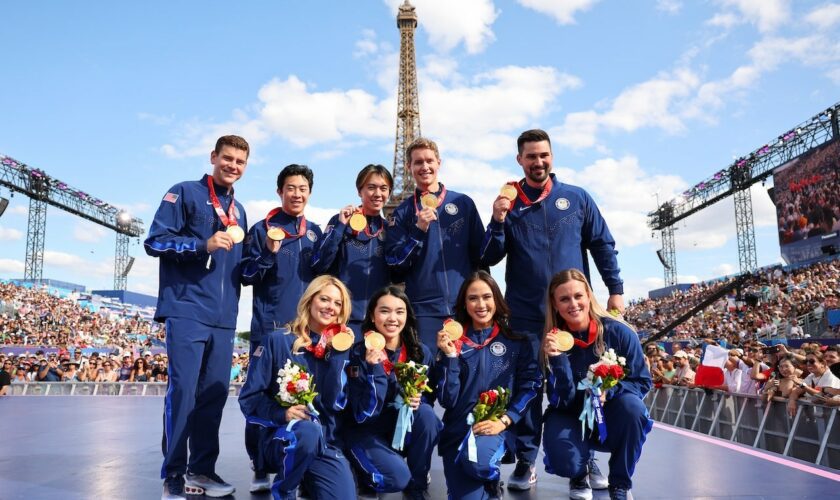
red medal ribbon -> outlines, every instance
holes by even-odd
[[[231,195],[231,201],[227,215],[223,210],[220,202],[216,194],[212,176],[208,176],[207,181],[210,199],[213,207],[216,213],[225,227],[236,226],[238,225],[235,214],[235,203],[233,195]]]
[[[535,203],[538,203],[544,200],[549,194],[553,186],[553,180],[549,177],[543,188],[543,189],[539,197],[535,200],[531,201],[524,192],[522,185],[518,182],[514,182],[508,183],[515,187],[517,191],[518,199],[526,206],[530,206]],[[514,205],[512,203],[511,207]]]
[[[493,328],[490,334],[486,340],[482,344],[477,344],[469,338],[465,332],[460,339],[454,342],[459,355],[461,352],[461,350],[464,344],[476,350],[480,350],[487,346],[498,334],[500,330],[498,323],[494,323]]]
[[[579,339],[574,338],[574,344],[583,350],[593,344],[597,337],[597,325],[596,321],[591,319],[589,324],[588,331],[588,340],[585,342]]]
[[[334,335],[342,330],[342,325],[335,323],[337,324],[332,324],[324,328],[318,342],[314,345],[308,345],[305,349],[313,354],[318,359],[323,359],[325,356],[327,343]]]
[[[436,208],[440,207],[443,203],[446,195],[446,190],[445,186],[441,183],[439,183],[441,187],[441,193],[437,196],[438,200],[438,203]],[[414,196],[414,204],[417,214],[423,209],[417,209],[418,203],[417,193],[415,189]],[[421,192],[421,197],[427,194],[432,194],[428,191]]]
[[[285,235],[285,238],[292,239],[300,238],[305,235],[307,222],[305,216],[301,215],[301,220],[299,230],[297,235],[293,235],[280,226],[272,226],[269,222],[270,219],[282,211],[282,207],[276,207],[270,211],[267,215],[265,219],[265,225],[267,230],[272,227],[277,227],[282,230]]]
[[[383,361],[383,367],[387,375],[390,375],[396,363],[391,362],[387,350],[383,349],[382,351],[386,358]],[[404,342],[402,346],[401,346],[398,358],[397,363],[403,363],[407,361],[407,351]]]
[[[370,231],[370,224],[367,222],[364,232],[370,239],[376,238],[383,232],[384,228],[384,224],[380,224],[380,228],[376,232],[372,234]],[[358,213],[364,215],[362,216],[368,217],[364,213],[361,206],[353,213]],[[351,229],[353,235],[356,236],[360,233],[359,232]]]

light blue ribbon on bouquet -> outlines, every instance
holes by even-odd
[[[477,463],[477,448],[476,439],[473,430],[473,425],[475,422],[475,418],[471,412],[467,417],[467,423],[469,427],[469,432],[467,437],[468,455],[468,459],[470,462]]]
[[[593,431],[597,420],[599,435],[599,440],[602,444],[607,436],[607,429],[600,400],[602,381],[601,377],[596,377],[594,382],[587,379],[582,379],[578,384],[577,389],[587,391],[584,400],[584,406],[579,418],[582,426],[582,437],[585,438],[587,427]]]
[[[312,421],[320,424],[318,417],[319,413],[314,407],[312,403],[307,403],[307,413],[312,417]],[[287,431],[291,432],[292,428],[296,422],[300,421],[302,419],[294,419],[290,421],[286,427]]]
[[[414,412],[410,405],[403,399],[402,395],[397,395],[395,400],[391,405],[398,409],[398,413],[394,436],[392,442],[392,448],[399,451],[404,450],[405,436],[413,426]]]

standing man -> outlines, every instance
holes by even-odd
[[[160,258],[158,299],[155,320],[166,325],[166,347],[169,358],[169,383],[165,399],[162,479],[165,478],[162,499],[185,498],[185,493],[219,497],[232,494],[235,488],[216,475],[215,465],[219,452],[218,434],[223,410],[227,397],[240,290],[240,266],[246,219],[244,209],[234,198],[233,184],[244,174],[249,156],[249,145],[243,138],[231,135],[219,138],[210,156],[213,172],[198,181],[187,181],[175,185],[163,197],[144,245],[148,255]]]
[[[494,266],[506,256],[506,299],[511,309],[511,328],[517,333],[527,335],[531,339],[535,352],[539,352],[546,316],[546,290],[551,277],[559,271],[572,268],[581,270],[591,284],[587,252],[591,255],[610,294],[607,304],[608,310],[624,311],[623,286],[616,257],[615,242],[595,202],[586,191],[579,187],[559,182],[552,172],[553,159],[549,135],[541,129],[524,131],[517,140],[518,152],[516,159],[524,173],[524,179],[510,183],[517,194],[512,200],[500,194],[494,202],[492,219],[488,225],[481,248],[481,265]],[[517,424],[517,467],[507,482],[510,489],[526,490],[536,483],[535,464],[540,444],[542,404],[532,404],[528,415]],[[607,488],[606,480],[592,459],[589,464],[590,479],[596,489]]]
[[[452,317],[459,289],[464,280],[479,267],[479,250],[484,231],[483,226],[473,200],[467,196],[447,189],[437,178],[441,163],[438,147],[435,142],[425,138],[417,138],[407,148],[408,166],[416,184],[415,192],[396,208],[388,224],[385,246],[386,262],[394,273],[405,278],[405,291],[416,313],[421,341],[434,353],[437,349],[437,336],[445,319]]]
[[[246,241],[241,271],[243,284],[253,285],[253,310],[250,335],[250,358],[252,359],[264,336],[292,321],[297,315],[297,305],[301,296],[315,275],[311,267],[312,254],[315,243],[322,234],[320,227],[305,218],[304,211],[313,188],[314,178],[312,170],[304,165],[291,164],[282,169],[277,178],[277,193],[281,201],[281,206],[273,209],[250,229]],[[257,458],[259,434],[255,424],[247,424],[245,436],[246,448],[253,464],[261,463]],[[250,488],[251,492],[269,491],[271,484],[267,474],[263,471],[255,469]]]

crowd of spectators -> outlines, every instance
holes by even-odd
[[[840,406],[840,345],[824,345],[817,342],[805,342],[798,349],[782,344],[769,346],[759,341],[750,340],[738,345],[729,345],[721,385],[702,385],[706,388],[724,391],[733,394],[759,396],[766,400],[776,397],[788,400],[788,412],[793,416],[800,398],[828,406]],[[655,386],[670,385],[689,387],[696,387],[695,375],[703,354],[703,344],[717,344],[712,338],[695,345],[675,341],[670,347],[670,353],[661,345],[650,343],[645,345],[645,353]]]
[[[682,339],[710,337],[736,343],[750,339],[779,337],[796,338],[804,336],[798,318],[811,313],[820,318],[829,310],[840,308],[840,258],[790,270],[775,266],[763,269],[753,274],[742,287],[740,300],[736,297],[735,292],[716,301],[674,329],[668,339]],[[674,320],[714,293],[732,282],[736,278],[728,278],[693,285],[689,290],[675,292],[668,296],[631,302],[624,317],[642,333],[651,334],[658,332]],[[829,336],[837,331],[828,331]]]

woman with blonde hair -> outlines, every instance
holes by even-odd
[[[351,305],[349,293],[341,281],[329,274],[313,279],[298,302],[296,318],[286,327],[270,333],[253,353],[247,379],[239,398],[240,407],[248,422],[259,426],[260,431],[253,469],[277,473],[271,488],[275,499],[295,498],[298,486],[302,485],[310,494],[319,499],[355,499],[355,488],[349,464],[341,451],[344,445],[341,439],[341,412],[346,404],[346,367],[348,363],[348,341],[352,343],[352,331],[345,326],[350,315]],[[301,366],[311,379],[317,394],[310,406],[302,404],[282,405],[276,401],[281,389],[277,377],[288,361]],[[254,487],[264,483],[252,484],[251,492],[263,490]]]
[[[541,361],[547,369],[547,389],[549,404],[544,416],[544,446],[546,472],[570,478],[570,499],[592,499],[592,492],[588,479],[588,464],[592,450],[609,452],[609,494],[612,499],[627,498],[632,484],[631,478],[647,434],[652,424],[642,400],[651,387],[651,378],[637,334],[626,322],[607,313],[594,297],[585,276],[575,268],[556,273],[548,287],[545,328],[547,332],[541,347]],[[606,437],[595,430],[584,435],[579,419],[588,393],[577,385],[586,378],[590,366],[598,362],[601,356],[612,348],[618,359],[624,358],[626,376],[614,387],[601,394],[600,399],[605,423]],[[568,331],[574,340],[572,346],[565,345],[554,329]]]

